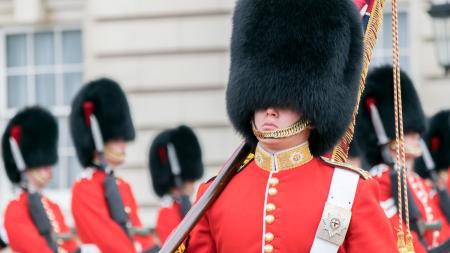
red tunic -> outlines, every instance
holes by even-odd
[[[238,252],[259,253],[263,250],[267,252],[309,252],[316,234],[328,195],[334,167],[317,158],[312,159],[301,165],[277,172],[264,170],[259,164],[265,164],[264,160],[256,154],[255,159],[236,175],[211,207],[207,211],[192,231],[188,240],[186,252],[193,253],[221,253]],[[352,209],[352,217],[345,240],[338,252],[342,253],[367,252],[381,252],[386,253],[397,252],[395,240],[390,224],[379,204],[377,181],[360,179],[358,185],[354,203]],[[209,184],[201,184],[198,196],[202,196]],[[291,153],[290,159],[297,159]],[[303,153],[298,157],[304,157]]]
[[[171,233],[178,225],[182,219],[180,211],[180,205],[176,201],[172,201],[169,206],[160,208],[158,214],[156,224],[156,231],[159,238],[162,245]]]
[[[408,176],[408,182],[415,202],[419,210],[422,220],[428,222],[432,222],[440,219],[442,223],[442,229],[439,231],[427,231],[424,233],[424,237],[429,247],[435,247],[449,238],[450,238],[450,228],[439,206],[439,199],[437,195],[431,191],[430,185],[416,174],[414,172]],[[375,178],[379,182],[380,188],[381,204],[393,227],[398,229],[399,223],[399,217],[392,194],[391,188],[390,169],[387,165],[379,165],[371,171]],[[426,252],[422,245],[418,240],[417,234],[413,233],[415,239],[414,243],[416,252]]]
[[[103,182],[106,175],[103,171],[87,169],[85,176],[77,181],[74,185],[72,191],[72,211],[76,227],[79,237],[83,243],[91,243],[97,245],[101,252],[114,253],[134,253],[154,247],[155,243],[151,236],[134,236],[131,241],[122,229],[110,216],[104,192]],[[125,207],[125,211],[128,213],[131,224],[135,227],[143,227],[138,215],[137,205],[129,184],[117,177],[118,188],[122,198]]]
[[[17,199],[11,201],[6,208],[4,223],[9,241],[9,245],[14,252],[27,253],[33,253],[37,252],[42,253],[53,253],[45,238],[39,234],[39,232],[34,224],[28,208],[28,200],[26,192],[22,192]],[[56,233],[70,233],[70,229],[66,224],[62,213],[58,205],[43,196],[42,199],[43,204],[52,225],[53,231]],[[59,252],[75,252],[78,248],[78,244],[74,239],[66,241],[56,241],[59,248]]]

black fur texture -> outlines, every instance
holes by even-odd
[[[350,144],[349,148],[348,157],[351,158],[358,158],[360,157],[360,153],[359,149],[355,140],[353,140]]]
[[[442,170],[446,171],[450,166],[450,110],[442,110],[436,114],[430,119],[429,123],[429,127],[425,135],[424,134],[424,139],[430,151],[433,160],[435,164],[435,169],[438,171]],[[425,166],[423,159],[419,158],[416,162],[415,167],[416,172],[422,177],[427,178],[430,176]]]
[[[104,142],[115,139],[122,139],[126,141],[132,141],[135,137],[135,131],[132,120],[128,103],[125,94],[118,83],[110,79],[102,78],[93,81],[85,85],[77,94],[72,103],[72,110],[70,116],[70,128],[72,137],[80,163],[84,167],[93,166],[93,159],[95,148],[91,130],[86,124],[83,106],[84,102],[89,101],[94,104],[94,109],[93,113],[96,117],[99,123]]]
[[[370,117],[370,113],[367,106],[367,99],[371,98],[375,100],[384,128],[389,139],[395,139],[394,91],[393,76],[393,67],[389,65],[385,65],[372,70],[369,73],[366,80],[366,87],[362,97],[356,124],[355,136],[360,152],[371,167],[383,162],[381,155],[381,149],[378,144],[378,140]],[[418,96],[412,81],[404,71],[401,71],[401,75],[403,118],[404,134],[412,132],[423,134],[426,128],[426,119]]]
[[[203,168],[201,147],[197,138],[193,131],[189,127],[182,125],[175,129],[165,130],[157,136],[151,144],[149,156],[149,166],[154,189],[157,195],[161,197],[166,194],[169,194],[171,188],[175,187],[175,179],[171,169],[171,165],[168,157],[167,144],[171,142],[174,146],[181,170],[181,177],[182,181],[194,181],[199,179],[203,176],[204,166]]]
[[[321,155],[330,150],[342,136],[349,124],[355,104],[362,64],[363,47],[361,21],[353,1],[345,0],[239,0],[234,11],[231,47],[231,63],[229,81],[226,94],[228,114],[235,129],[240,133],[252,144],[256,144],[257,140],[253,134],[250,123],[256,110],[271,107],[292,108],[313,122],[314,128],[309,140],[311,150],[314,155]]]
[[[25,109],[17,113],[9,122],[2,136],[2,152],[4,165],[9,179],[13,183],[20,183],[21,179],[21,175],[13,158],[10,146],[9,139],[11,136],[11,129],[14,127],[20,127],[20,136],[19,147],[24,159],[27,169],[56,164],[58,159],[57,149],[58,135],[58,129],[56,120],[49,111],[43,108],[36,106]]]

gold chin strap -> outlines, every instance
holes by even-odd
[[[104,152],[106,157],[107,156],[117,160],[124,160],[125,158],[125,154],[121,152],[117,152],[114,150],[110,148],[107,147],[106,146]]]
[[[44,176],[42,171],[36,170],[32,170],[31,173],[30,173],[33,178],[40,183],[43,184],[46,180],[45,176]]]
[[[297,134],[303,131],[308,128],[311,128],[311,122],[308,120],[303,118],[298,121],[292,125],[286,128],[278,129],[271,131],[263,131],[257,130],[253,120],[252,122],[251,122],[254,135],[259,139],[275,139],[286,138]]]

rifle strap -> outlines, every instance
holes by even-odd
[[[48,217],[45,209],[42,202],[42,196],[37,192],[32,193],[28,193],[28,208],[32,219],[41,236],[45,238],[49,246],[54,253],[58,253],[58,247],[55,241],[53,240],[52,235],[53,230]]]
[[[117,185],[117,179],[112,172],[107,174],[103,183],[104,184],[105,196],[107,202],[108,208],[110,214],[112,219],[120,226],[127,236],[131,239],[130,234],[128,228],[129,217],[125,210],[124,204]]]

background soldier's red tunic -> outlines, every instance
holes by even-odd
[[[104,192],[103,183],[105,177],[105,173],[101,171],[95,170],[92,174],[79,180],[74,184],[72,192],[72,211],[76,227],[79,237],[83,243],[92,243],[97,245],[102,252],[109,253],[133,253],[137,252],[135,247],[146,250],[154,246],[155,244],[151,236],[134,236],[131,241],[122,229],[110,216]],[[117,178],[118,188],[131,223],[135,227],[143,227],[138,215],[136,202],[130,187],[124,180]]]
[[[162,207],[159,209],[155,228],[158,236],[161,242],[161,244],[163,244],[171,233],[178,225],[181,221],[182,219],[180,210],[180,206],[177,202],[173,201],[172,201],[171,205],[166,207]]]
[[[327,198],[334,169],[333,167],[316,158],[301,166],[275,173],[271,176],[278,179],[278,184],[270,186],[270,172],[262,169],[253,161],[242,171],[236,175],[214,204],[205,214],[191,233],[187,243],[187,253],[222,253],[237,252],[260,253],[264,245],[270,243],[273,247],[273,252],[309,252],[316,234]],[[358,185],[352,212],[352,217],[346,238],[338,252],[343,253],[365,252],[384,253],[397,252],[394,236],[389,222],[379,204],[377,181],[360,179]],[[273,223],[265,225],[267,230],[263,232],[265,199],[267,195],[267,203],[275,204],[275,209],[270,213],[274,218]],[[209,184],[203,184],[198,192],[200,197]],[[275,188],[274,194],[266,194],[266,187]],[[266,237],[267,232],[272,234]]]
[[[415,202],[419,210],[422,220],[426,221],[428,216],[429,221],[441,220],[442,224],[442,229],[438,232],[433,234],[433,231],[426,231],[424,237],[429,247],[433,247],[440,243],[441,243],[450,238],[450,231],[449,226],[439,206],[439,199],[437,195],[431,194],[431,190],[429,184],[423,179],[414,173],[415,174],[410,175],[409,185]],[[372,170],[372,174],[374,174],[374,179],[379,182],[380,188],[381,205],[384,207],[386,214],[390,220],[393,227],[398,229],[399,223],[399,217],[397,208],[394,205],[394,196],[392,196],[390,174],[389,176],[390,168],[387,166],[382,165],[376,167],[376,170]],[[414,245],[416,252],[425,252],[422,245],[418,240],[417,236],[414,232]],[[419,198],[420,197],[429,199],[428,200],[425,206]]]
[[[28,200],[26,192],[22,192],[17,199],[11,201],[8,205],[6,209],[4,222],[6,231],[9,239],[9,245],[14,252],[27,253],[53,253],[52,249],[48,246],[46,239],[40,235],[38,230],[33,221],[28,208]],[[50,201],[50,200],[42,196],[42,200],[54,215],[54,219],[49,217],[51,223],[54,222],[53,230],[56,232],[55,226],[57,226],[62,234],[70,233],[70,229],[66,224],[62,213],[58,205]],[[78,248],[77,242],[73,239],[68,241],[56,241],[58,245],[60,252],[75,252]]]

